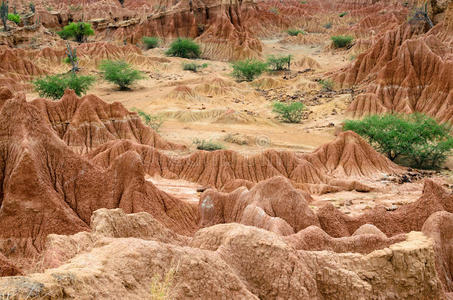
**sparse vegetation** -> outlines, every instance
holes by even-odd
[[[145,112],[141,110],[134,108],[132,110],[137,112],[138,114],[142,119],[146,125],[150,127],[157,132],[159,132],[160,129],[164,122],[163,118],[160,116],[156,115],[152,115]]]
[[[8,16],[8,20],[14,22],[15,24],[19,24],[21,20],[21,19],[20,15],[12,13],[9,13]]]
[[[267,70],[267,63],[252,59],[246,59],[248,60],[238,61],[232,64],[233,70],[232,74],[236,79],[241,80],[251,81],[260,75]]]
[[[30,10],[33,14],[34,12],[35,14],[36,10],[35,6],[33,2],[30,2],[29,5]]]
[[[192,142],[196,145],[198,150],[212,151],[221,150],[225,148],[222,144],[214,142],[215,141],[209,140],[210,141],[200,139],[196,139]]]
[[[434,25],[430,18],[428,14],[428,3],[426,0],[421,6],[417,6],[414,8],[409,16],[409,22],[426,22],[430,27],[430,28],[434,27]]]
[[[298,29],[288,29],[287,32],[290,36],[296,36],[300,34],[304,34],[302,35],[306,34],[306,32],[302,30]]]
[[[339,18],[340,16],[341,18],[347,15],[349,13],[347,12],[343,12],[339,14]]]
[[[394,160],[398,158],[402,162],[414,167],[434,169],[440,167],[453,147],[453,139],[450,135],[450,127],[445,124],[440,124],[434,119],[422,114],[416,113],[415,114],[405,115],[388,114],[382,115],[374,115],[366,117],[362,120],[349,120],[345,122],[344,129],[354,131],[363,137],[378,151],[386,155],[389,159]]]
[[[144,37],[143,36],[142,41],[144,44],[146,49],[150,49],[155,48],[159,45],[159,38],[155,37]]]
[[[348,36],[341,35],[337,36],[332,36],[331,39],[333,43],[336,48],[341,48],[349,46],[354,39],[352,36]]]
[[[208,67],[208,64],[206,63],[202,64],[190,63],[183,63],[183,70],[192,71],[192,72],[196,72],[200,69]]]
[[[37,79],[32,82],[34,86],[36,92],[38,92],[41,97],[47,97],[55,100],[60,98],[64,95],[64,91],[68,88],[74,90],[77,95],[80,96],[86,93],[90,87],[94,84],[95,80],[94,76],[79,76],[75,74],[71,73],[72,74],[58,75],[52,75]]]
[[[173,56],[185,58],[198,58],[201,54],[200,46],[195,42],[191,39],[185,38],[179,38],[172,42],[169,49],[166,53],[169,56]]]
[[[157,274],[152,277],[151,283],[151,287],[150,291],[152,300],[166,300],[173,299],[172,294],[173,283],[176,271],[178,270],[174,268],[170,268],[165,274],[164,276],[157,275]]]
[[[118,0],[122,7],[124,7],[124,0]]]
[[[279,15],[279,11],[278,8],[274,7],[271,7],[269,10],[270,12],[276,15]]]
[[[328,29],[332,28],[332,24],[333,23],[329,22],[325,24],[322,26],[326,29]]]
[[[79,23],[71,23],[63,28],[63,30],[57,32],[59,36],[63,39],[65,39],[74,38],[77,42],[81,43],[85,41],[88,36],[94,35],[94,31],[91,27],[91,24],[82,22],[77,22]]]
[[[267,58],[267,63],[270,68],[275,71],[286,70],[290,70],[291,60],[292,56],[291,55],[283,56],[276,56],[272,55]]]
[[[145,78],[141,71],[136,70],[126,62],[121,60],[117,61],[105,60],[100,64],[99,68],[102,72],[103,79],[107,81],[115,84],[119,86],[120,90],[128,90],[131,85],[135,82],[141,79]]]
[[[329,91],[333,90],[334,86],[334,84],[332,80],[328,79],[323,79],[318,81],[318,82],[321,86],[323,91]]]
[[[78,62],[79,62],[76,49],[72,49],[68,42],[66,44],[67,48],[65,52],[66,52],[67,57],[65,58],[64,62],[71,65],[72,67],[71,71],[74,73],[78,72],[80,70],[78,66]]]
[[[300,102],[292,102],[288,104],[280,102],[274,102],[273,105],[273,112],[277,114],[282,121],[289,123],[298,123],[302,120],[303,114],[303,112],[305,108],[304,104]]]

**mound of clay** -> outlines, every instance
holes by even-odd
[[[173,101],[194,102],[199,102],[200,98],[194,90],[187,86],[184,85],[180,85],[176,87],[165,97],[168,99]]]
[[[295,62],[294,64],[298,67],[306,69],[317,69],[321,68],[321,66],[318,61],[308,56],[306,56],[301,59]]]
[[[356,217],[352,217],[342,213],[338,210],[330,203],[321,208],[318,213],[318,216],[322,229],[330,235],[334,237],[350,236],[361,226],[365,224],[371,224],[375,226],[387,236],[391,236],[412,231],[420,231],[428,218],[436,212],[441,211],[453,212],[453,196],[449,194],[440,186],[435,183],[431,180],[426,179],[422,195],[417,201],[402,206],[393,211],[388,211],[383,207],[378,207],[370,211]]]
[[[87,152],[111,140],[126,139],[139,143],[162,149],[184,149],[184,146],[175,144],[165,141],[153,130],[142,123],[139,117],[136,113],[127,111],[122,104],[116,102],[111,104],[107,104],[99,98],[93,95],[88,95],[80,98],[71,90],[67,90],[60,101],[55,102],[44,99],[37,99],[31,102],[41,113],[43,117],[52,127],[61,139],[76,152],[81,153]]]
[[[321,147],[313,153],[307,154],[298,154],[291,152],[280,152],[273,150],[269,150],[254,156],[246,157],[236,152],[225,150],[211,152],[199,151],[185,157],[170,157],[158,151],[152,147],[136,144],[129,141],[115,141],[107,143],[90,152],[87,157],[104,168],[108,168],[115,157],[119,156],[128,151],[136,151],[142,159],[146,173],[151,176],[157,175],[171,179],[177,178],[195,182],[220,189],[233,180],[238,179],[256,183],[277,176],[287,177],[297,188],[314,193],[322,193],[345,190],[369,191],[373,188],[356,180],[362,177],[380,178],[385,174],[399,174],[405,169],[396,165],[377,152],[354,132],[344,132],[339,135],[336,140]]]
[[[240,188],[231,193],[226,194],[211,190],[204,192],[200,198],[199,206],[200,226],[205,227],[223,223],[238,223],[250,225],[268,230],[283,235],[288,235],[312,225],[319,225],[317,218],[308,206],[308,202],[312,201],[311,197],[307,194],[302,194],[294,189],[288,179],[281,177],[276,177],[261,182],[256,185],[249,191],[245,188]]]
[[[57,135],[72,125],[65,123],[69,120],[79,125],[68,131],[83,132],[83,142],[88,140],[91,132],[107,130],[96,113],[107,113],[101,118],[107,120],[126,110],[120,105],[110,106],[91,97],[88,102],[77,98],[71,93],[67,93],[64,99],[59,102],[40,100],[30,103],[26,102],[24,95],[5,101],[0,111],[0,135],[4,138],[1,145],[0,178],[2,185],[0,191],[0,252],[13,262],[19,262],[24,257],[33,258],[43,247],[46,236],[50,233],[71,234],[89,229],[91,213],[98,208],[121,208],[128,213],[143,211],[149,212],[167,226],[181,233],[189,233],[196,228],[196,208],[180,201],[160,191],[151,183],[146,181],[140,157],[134,152],[123,153],[110,161],[111,165],[108,169],[102,169],[77,154]],[[129,123],[128,129],[135,123],[135,128],[142,128],[140,138],[145,138],[145,128],[138,120],[132,121],[127,119],[116,126],[109,125],[111,129],[116,128],[121,132],[120,124]],[[98,123],[90,129],[88,120],[94,115]]]
[[[57,237],[65,243],[53,243],[47,254],[68,252],[67,246],[84,249],[71,255],[71,259],[52,269],[47,269],[45,273],[37,273],[26,276],[0,278],[0,295],[8,294],[20,298],[32,294],[35,298],[44,297],[141,299],[150,297],[150,284],[154,277],[161,280],[170,273],[169,286],[173,297],[178,299],[191,297],[212,298],[270,299],[277,297],[288,299],[330,299],[333,293],[342,299],[364,298],[429,299],[442,299],[444,295],[436,275],[434,255],[431,241],[419,233],[409,233],[407,240],[373,252],[367,255],[348,253],[342,254],[326,251],[299,251],[290,246],[279,235],[263,230],[238,224],[217,225],[199,231],[183,247],[178,240],[168,240],[172,234],[159,235],[158,231],[163,226],[143,215],[131,218],[115,211],[105,210],[95,217],[103,224],[107,218],[108,223],[119,224],[115,219],[119,217],[121,221],[128,221],[123,227],[124,233],[133,233],[126,237],[121,234],[115,238],[95,228],[82,239],[76,235]],[[136,226],[143,227],[143,233],[135,231]],[[148,219],[148,223],[141,223],[141,219]],[[156,232],[150,236],[146,232]]]

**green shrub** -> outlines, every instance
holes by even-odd
[[[82,22],[77,22],[79,23],[71,23],[63,28],[64,29],[58,32],[57,32],[60,37],[64,39],[73,38],[78,42],[81,43],[85,41],[86,37],[93,35],[94,35],[94,31],[91,27],[91,24]]]
[[[347,15],[349,13],[347,12],[343,12],[339,14],[339,17],[343,17]]]
[[[71,73],[72,74],[46,76],[46,77],[37,79],[33,81],[33,84],[36,92],[38,92],[41,97],[47,97],[53,99],[59,99],[63,96],[66,89],[70,89],[74,90],[77,95],[81,96],[87,92],[90,87],[94,84],[95,80],[94,76],[79,76],[75,74]]]
[[[332,24],[333,23],[329,22],[325,24],[322,26],[326,29],[328,29],[332,28]]]
[[[267,70],[267,64],[263,62],[252,59],[246,59],[248,60],[238,61],[232,64],[233,70],[232,75],[239,80],[242,80],[251,81],[255,78],[259,76],[265,71]]]
[[[146,125],[150,127],[157,132],[159,132],[160,128],[164,122],[163,118],[160,116],[156,115],[152,115],[145,112],[141,110],[134,108],[132,110],[137,112],[138,114],[142,119]]]
[[[447,156],[453,148],[453,139],[450,135],[450,128],[445,124],[439,124],[433,118],[418,113],[407,115],[396,115],[392,114],[378,115],[373,115],[366,117],[362,120],[349,120],[345,122],[344,129],[354,131],[363,137],[378,151],[386,155],[389,159],[394,160],[401,157],[408,165],[419,168],[438,168],[446,160]]]
[[[21,20],[21,19],[20,15],[11,13],[9,13],[7,17],[8,19],[9,20],[17,24],[19,24]]]
[[[278,8],[274,7],[273,7],[269,9],[270,12],[276,15],[279,15],[279,11]]]
[[[150,49],[155,48],[158,46],[159,42],[159,38],[155,37],[143,37],[142,40],[146,48],[146,49]]]
[[[333,90],[334,86],[334,82],[332,80],[328,79],[324,80],[319,80],[319,84],[322,86],[322,90],[325,91],[329,91]]]
[[[199,69],[208,67],[208,64],[206,63],[199,65],[201,64],[191,63],[183,63],[183,70],[191,71],[193,72],[197,72]]]
[[[305,107],[301,102],[293,102],[288,104],[279,102],[274,102],[273,105],[273,112],[278,114],[280,119],[284,121],[284,122],[293,123],[298,123],[301,121]]]
[[[200,150],[213,151],[220,150],[224,149],[224,146],[222,144],[211,141],[202,140],[198,139],[196,139],[192,142],[196,145],[197,145],[197,149]]]
[[[171,44],[169,50],[165,53],[169,56],[173,56],[185,58],[198,58],[201,54],[200,46],[195,42],[191,39],[179,38],[174,41]]]
[[[145,78],[142,72],[134,69],[127,63],[123,61],[116,61],[106,60],[100,63],[99,68],[102,72],[103,79],[114,84],[118,85],[121,90],[128,90],[131,85],[135,82],[141,79]]]
[[[332,40],[335,47],[338,48],[342,48],[350,45],[354,38],[351,36],[345,36],[341,35],[339,36],[332,36],[331,39]]]
[[[172,267],[163,275],[165,276],[154,275],[151,280],[150,299],[155,300],[165,300],[174,299],[175,297],[173,289],[174,279],[175,275],[178,270]]]
[[[267,58],[267,63],[270,68],[275,71],[286,70],[284,69],[289,70],[290,68],[291,60],[292,56],[291,55],[283,56],[276,56],[272,55]]]
[[[296,36],[300,34],[306,34],[306,32],[302,30],[296,29],[288,29],[287,32],[290,36]]]

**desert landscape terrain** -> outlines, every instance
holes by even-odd
[[[451,128],[453,121],[453,0],[406,1],[398,0],[171,0],[0,0],[0,219],[0,299],[453,299],[453,164]],[[387,131],[364,134],[364,121],[393,116],[400,126],[392,138],[402,155],[375,141]],[[409,134],[406,116],[414,116],[415,126],[426,121],[425,131],[416,130],[412,142],[431,129],[435,138],[417,148],[418,156],[403,151],[416,142],[399,145]],[[108,66],[121,61],[137,78],[123,87],[108,77]],[[52,86],[43,93],[39,81],[87,78],[87,90]],[[194,57],[171,53],[179,40],[200,48]],[[253,77],[237,76],[240,63],[248,64]],[[87,31],[80,36],[65,33],[71,25]],[[295,120],[278,111],[278,106],[288,110],[294,105]],[[285,61],[284,67],[272,69],[272,58]],[[421,156],[432,165],[415,164]],[[355,131],[347,127],[358,123]]]

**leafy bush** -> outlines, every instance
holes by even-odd
[[[335,47],[338,48],[342,48],[350,45],[354,38],[351,36],[346,36],[341,35],[337,36],[332,36],[331,38]]]
[[[268,57],[267,61],[268,67],[269,65],[271,69],[276,71],[285,70],[285,69],[288,70],[290,69],[291,60],[292,56],[291,55],[283,56],[276,56],[272,55]]]
[[[105,60],[100,64],[99,68],[102,72],[102,76],[105,80],[118,85],[121,90],[127,90],[134,82],[145,78],[142,72],[134,69],[127,63],[123,61],[117,61]]]
[[[394,160],[398,158],[402,158],[411,166],[419,168],[437,168],[446,160],[447,156],[453,147],[453,138],[449,135],[450,129],[448,125],[437,123],[433,118],[418,113],[407,115],[398,115],[390,114],[369,116],[361,120],[350,120],[345,122],[344,129],[354,131],[363,137],[378,151],[386,155],[389,159]]]
[[[150,49],[155,48],[158,46],[159,42],[159,38],[155,37],[143,37],[142,40],[145,45],[146,49]]]
[[[328,79],[324,80],[319,80],[319,84],[322,86],[322,90],[325,91],[329,91],[333,90],[334,84],[332,80]]]
[[[328,29],[332,28],[332,24],[333,23],[329,22],[325,24],[322,26],[326,29]]]
[[[305,31],[297,29],[288,29],[287,32],[290,36],[296,36],[300,34],[306,34]]]
[[[278,8],[274,7],[271,7],[269,10],[270,12],[276,15],[279,15],[280,12],[279,12]]]
[[[292,123],[298,123],[301,121],[305,107],[301,102],[293,102],[288,104],[279,102],[274,102],[273,105],[273,112],[278,114],[280,119],[281,119],[285,122]]]
[[[64,29],[56,33],[63,39],[74,38],[77,42],[81,43],[85,41],[86,37],[93,35],[94,35],[94,31],[91,27],[91,24],[82,22],[77,22],[79,23],[71,23],[63,28]]]
[[[239,80],[242,80],[251,81],[255,78],[259,76],[265,71],[267,70],[267,64],[263,62],[252,59],[246,59],[248,60],[238,61],[232,64],[233,70],[232,75]]]
[[[201,53],[200,46],[191,39],[179,38],[176,39],[176,40],[172,42],[169,49],[166,53],[169,56],[173,56],[185,58],[197,58],[199,57]]]
[[[213,151],[220,150],[224,149],[224,146],[222,144],[213,142],[214,141],[209,141],[197,139],[196,138],[193,142],[196,146],[197,144],[197,149],[200,150]]]
[[[74,90],[77,95],[80,96],[86,93],[90,87],[94,84],[95,80],[94,76],[79,76],[75,74],[71,73],[71,74],[47,76],[43,78],[36,79],[33,83],[35,89],[41,97],[47,97],[53,99],[60,99],[64,95],[64,91],[68,88]]]
[[[150,292],[151,296],[150,299],[155,300],[166,300],[174,298],[173,291],[172,292],[174,278],[177,271],[178,270],[172,267],[166,272],[164,276],[154,275],[151,280],[151,287]]]
[[[191,71],[193,72],[197,72],[198,70],[202,68],[205,68],[209,65],[206,63],[202,64],[190,63],[183,63],[183,70]]]
[[[152,115],[145,112],[141,110],[134,108],[132,110],[137,112],[138,114],[142,119],[146,125],[150,127],[158,133],[160,128],[164,122],[163,118],[160,116],[156,115]]]
[[[339,14],[339,17],[343,17],[347,15],[349,13],[347,12],[343,12]]]
[[[21,19],[20,15],[11,13],[9,13],[7,17],[8,19],[9,20],[17,24],[19,24],[21,20]]]

